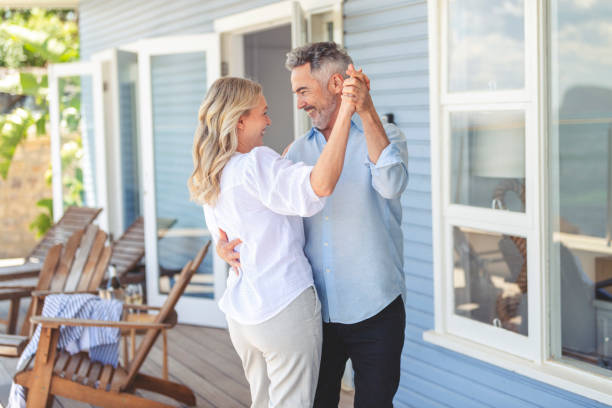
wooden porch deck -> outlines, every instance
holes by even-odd
[[[168,332],[168,363],[170,379],[188,386],[196,393],[197,407],[208,407],[235,408],[249,407],[251,399],[248,385],[243,373],[240,361],[233,348],[227,330],[184,325],[179,325]],[[18,359],[0,357],[0,403],[6,405],[8,394]],[[152,350],[144,365],[144,372],[152,375],[161,376],[162,368],[162,348],[160,339]],[[55,400],[53,408],[85,408],[91,405],[60,398]],[[352,408],[353,394],[343,390],[339,407]],[[149,392],[143,392],[140,394],[177,406],[177,403],[165,397]],[[0,318],[8,315],[8,302],[0,302]],[[20,325],[23,320],[29,302],[24,301],[21,307]],[[0,332],[4,332],[3,326]]]

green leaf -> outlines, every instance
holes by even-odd
[[[46,119],[47,121],[46,115],[40,115],[40,117],[35,122],[38,136],[41,136],[46,134]]]
[[[22,108],[17,108],[10,114],[3,117],[0,121],[2,125],[0,129],[0,175],[4,180],[7,177],[9,168],[17,146],[27,135],[27,128],[35,122],[30,112]]]
[[[41,237],[50,229],[53,223],[52,218],[49,214],[40,213],[29,225],[30,230],[35,232],[37,239]]]
[[[40,87],[39,81],[34,74],[25,72],[21,72],[19,76],[20,80],[21,92],[19,93],[30,95],[37,95],[39,91]]]
[[[51,198],[42,198],[36,202],[36,206],[40,207],[47,210],[47,214],[51,216],[52,219],[53,217],[53,199]]]

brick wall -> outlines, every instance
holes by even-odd
[[[50,139],[46,137],[30,138],[19,145],[16,151],[6,180],[0,179],[0,258],[14,258],[26,256],[37,241],[34,232],[30,231],[29,225],[42,210],[35,203],[42,198],[50,198],[52,193],[51,187],[46,184],[44,176],[50,164]]]

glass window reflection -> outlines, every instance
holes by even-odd
[[[455,313],[462,316],[524,335],[528,335],[527,274],[527,242],[525,238],[464,228],[453,227],[454,264],[453,277]]]
[[[525,120],[523,111],[487,111],[483,112],[453,112],[450,117],[451,137],[451,182],[452,192],[451,201],[458,204],[523,212],[525,211]]]
[[[612,370],[612,245],[612,160],[612,59],[608,57],[612,48],[612,32],[609,21],[612,16],[612,3],[604,0],[552,0],[551,5],[550,113],[551,117],[550,133],[551,221],[553,228],[551,251],[552,273],[557,275],[560,285],[553,294],[561,302],[561,355]]]
[[[448,10],[448,92],[487,91],[519,89],[524,88],[524,61],[524,4],[522,0],[491,1],[485,0],[450,0]]]

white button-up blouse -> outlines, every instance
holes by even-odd
[[[272,317],[281,311],[308,287],[313,286],[312,268],[304,254],[304,235],[302,217],[312,216],[324,207],[325,200],[314,193],[310,181],[310,175],[313,167],[285,159],[268,147],[258,147],[245,154],[237,153],[229,160],[222,173],[220,194],[214,206],[204,205],[206,222],[216,244],[219,238],[219,227],[227,233],[229,240],[240,238],[242,242],[236,249],[240,254],[241,266],[238,275],[230,271],[227,282],[227,288],[219,302],[219,307],[227,316],[241,324],[258,324]]]

